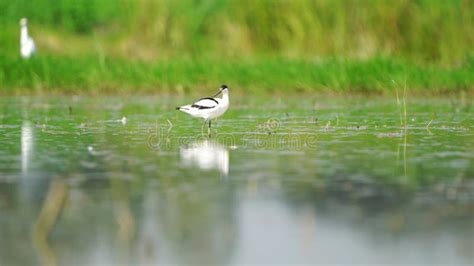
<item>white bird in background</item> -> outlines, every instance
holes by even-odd
[[[34,41],[28,34],[28,27],[27,23],[28,23],[26,18],[22,18],[20,21],[21,30],[20,45],[20,51],[21,57],[25,59],[29,59],[32,55],[36,54],[36,47]]]
[[[203,118],[204,120],[203,127],[206,122],[209,122],[208,133],[210,133],[211,125],[211,120],[220,116],[226,112],[229,107],[229,90],[226,85],[222,85],[219,90],[218,93],[211,97],[202,98],[190,105],[186,105],[175,108],[189,114],[194,117]],[[213,98],[220,94],[222,92],[222,98]]]

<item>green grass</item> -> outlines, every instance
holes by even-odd
[[[397,1],[375,0],[371,1],[343,0],[187,0],[175,1],[163,0],[0,0],[0,27],[0,53],[7,55],[18,55],[18,22],[21,17],[29,17],[31,32],[37,41],[41,54],[71,54],[75,56],[97,53],[98,46],[106,56],[149,60],[180,57],[208,57],[229,58],[272,56],[291,58],[314,58],[341,57],[353,59],[365,59],[380,56],[399,58],[419,63],[433,63],[451,66],[463,64],[468,56],[474,56],[474,1],[460,0],[401,0]]]
[[[14,1],[0,0],[0,93],[7,94],[56,91],[77,93],[82,92],[98,93],[109,92],[187,92],[218,85],[225,82],[247,93],[303,91],[359,92],[380,93],[394,91],[394,82],[407,85],[408,93],[415,92],[443,93],[472,90],[473,86],[474,36],[474,1],[458,0],[408,0],[392,1],[378,0],[368,1],[346,0],[206,0],[202,1],[190,0],[175,1],[167,0],[20,0]],[[20,17],[29,17],[30,32],[36,41],[39,52],[38,57],[28,62],[19,60],[19,22]]]
[[[0,87],[4,94],[52,92],[77,93],[192,93],[209,92],[209,88],[216,88],[223,82],[245,94],[301,92],[342,92],[387,93],[394,95],[397,84],[407,85],[407,93],[423,93],[434,94],[465,91],[471,92],[474,87],[474,59],[456,68],[446,68],[434,65],[416,65],[409,62],[385,58],[375,58],[368,60],[356,60],[330,59],[315,61],[272,58],[253,60],[194,60],[186,59],[164,60],[151,63],[107,58],[84,57],[78,58],[42,56],[28,61],[0,57]]]

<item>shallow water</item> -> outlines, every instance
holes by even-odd
[[[472,264],[474,260],[474,110],[470,101],[455,99],[408,99],[406,117],[403,108],[395,99],[377,98],[233,99],[231,109],[215,125],[210,139],[201,131],[201,122],[174,110],[175,106],[189,100],[173,98],[72,98],[4,98],[0,100],[0,248],[0,265],[62,264],[67,265],[141,264],[149,263],[206,265],[351,263],[368,264],[438,264],[445,265]]]

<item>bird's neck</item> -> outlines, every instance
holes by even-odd
[[[22,43],[26,43],[28,39],[28,29],[26,25],[24,26],[22,26],[21,29],[21,41]]]
[[[229,93],[227,92],[223,92],[222,94],[222,98],[224,102],[228,103],[229,101]]]

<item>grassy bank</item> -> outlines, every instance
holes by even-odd
[[[7,94],[38,92],[86,93],[125,92],[190,92],[197,88],[215,87],[224,82],[247,92],[362,92],[375,93],[392,92],[396,83],[414,92],[442,93],[472,90],[474,86],[474,1],[460,0],[401,0],[396,2],[381,0],[368,1],[346,0],[209,0],[205,1],[185,0],[180,1],[158,0],[0,0],[0,93]],[[19,22],[20,17],[29,17],[30,31],[37,44],[39,55],[31,61],[20,61],[19,56]]]
[[[280,59],[238,60],[161,60],[153,63],[115,59],[90,57],[73,58],[65,57],[49,57],[43,56],[27,61],[18,59],[0,58],[0,87],[3,94],[55,92],[68,93],[194,93],[203,90],[209,93],[209,88],[215,88],[222,83],[226,83],[242,92],[255,94],[273,92],[283,93],[290,92],[352,92],[375,93],[392,93],[396,86],[407,86],[409,92],[434,94],[450,92],[472,91],[474,87],[474,60],[470,60],[458,67],[448,68],[432,65],[417,65],[399,60],[384,58],[376,58],[368,60],[353,60],[329,59],[316,61]]]

